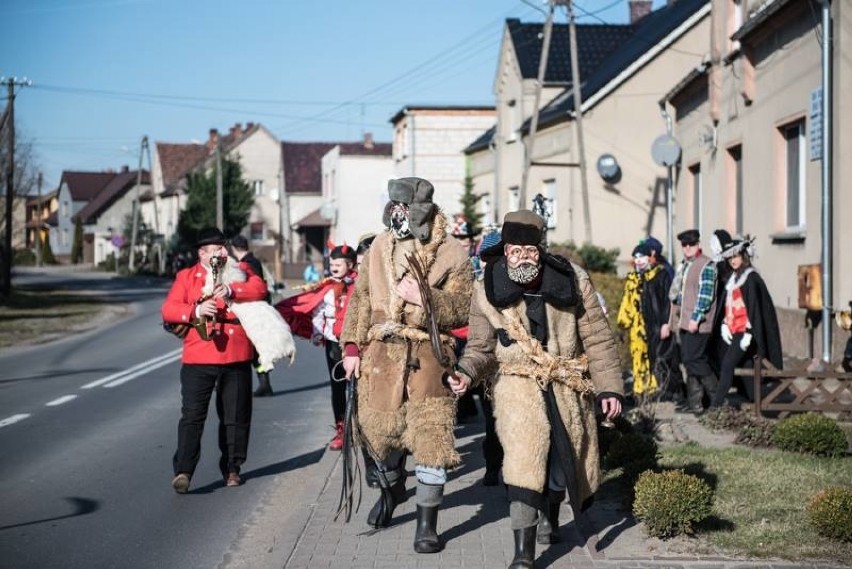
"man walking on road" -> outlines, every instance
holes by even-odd
[[[516,550],[510,569],[534,567],[536,541],[547,544],[559,541],[559,508],[567,493],[575,516],[598,488],[600,477],[595,409],[598,404],[608,420],[621,414],[623,385],[615,341],[588,275],[576,265],[545,252],[541,247],[544,220],[528,209],[506,214],[499,243],[480,253],[486,263],[484,280],[476,283],[471,301],[468,345],[456,367],[459,380],[449,382],[455,393],[464,393],[471,384],[493,376],[492,390],[497,432],[504,450],[503,478],[508,490],[510,516]]]
[[[197,264],[178,273],[162,307],[163,322],[189,327],[184,337],[181,374],[181,416],[178,426],[178,445],[173,459],[174,477],[172,485],[176,493],[183,494],[187,492],[200,455],[201,440],[212,391],[217,389],[216,406],[219,423],[220,470],[227,487],[241,485],[240,467],[246,459],[252,411],[251,376],[251,362],[255,356],[255,350],[239,321],[230,309],[232,303],[264,300],[268,289],[262,278],[254,274],[241,274],[242,281],[228,279],[226,238],[218,228],[208,228],[201,231],[197,243],[199,260]]]
[[[447,478],[447,469],[459,463],[453,432],[455,408],[452,392],[441,382],[445,371],[433,350],[440,349],[453,362],[454,339],[448,332],[467,323],[472,276],[468,254],[447,232],[447,219],[432,201],[434,186],[420,177],[390,180],[388,187],[389,201],[384,210],[383,221],[388,230],[376,237],[365,258],[348,308],[341,339],[344,346],[344,367],[347,377],[359,376],[358,401],[359,424],[365,441],[372,454],[377,457],[382,487],[380,498],[369,514],[368,523],[376,528],[389,526],[395,507],[405,499],[405,452],[410,450],[416,464],[417,488],[417,525],[413,549],[419,553],[435,553],[443,548],[437,533],[437,516]],[[428,311],[421,291],[413,275],[412,261],[419,262],[433,303]],[[434,340],[426,330],[431,317]]]

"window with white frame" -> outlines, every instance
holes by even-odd
[[[509,188],[508,201],[508,206],[507,211],[516,211],[520,209],[520,188],[517,186],[513,186]]]
[[[250,241],[261,241],[265,240],[265,224],[262,222],[252,222],[250,225],[250,235],[249,237]]]
[[[546,210],[548,223],[547,228],[550,229],[555,229],[557,225],[557,187],[555,179],[548,179],[543,181],[543,194],[546,199]]]
[[[690,184],[692,204],[691,218],[692,224],[692,228],[700,229],[702,225],[702,213],[701,204],[703,187],[700,164],[695,164],[689,168],[690,176]]]
[[[508,142],[512,142],[516,140],[517,136],[517,130],[518,126],[517,121],[517,115],[519,110],[515,100],[513,99],[508,102],[506,111],[504,115],[506,119],[504,127],[504,139]]]
[[[256,196],[260,196],[264,195],[264,185],[263,180],[254,180],[253,184],[254,194]]]
[[[784,152],[782,157],[784,164],[782,172],[784,179],[782,185],[785,191],[786,207],[785,226],[789,229],[801,230],[805,228],[806,184],[805,180],[806,162],[806,137],[804,120],[800,120],[782,126],[780,130],[784,140]]]
[[[733,199],[735,232],[741,236],[743,233],[743,176],[742,145],[737,145],[728,149],[730,169],[730,181],[732,185],[730,194]]]

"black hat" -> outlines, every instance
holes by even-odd
[[[641,256],[650,256],[653,250],[647,242],[648,241],[643,241],[635,247],[632,252],[632,256],[634,257],[638,255]]]
[[[201,230],[198,234],[196,245],[199,248],[205,245],[214,244],[225,245],[228,241],[222,231],[215,227],[209,227]]]
[[[359,237],[358,244],[356,250],[357,255],[364,255],[368,251],[374,240],[377,234],[373,233],[368,233]]]
[[[754,244],[755,238],[747,235],[744,237],[738,236],[734,237],[724,245],[719,256],[723,259],[728,259],[737,255],[746,254],[750,257],[754,257]]]
[[[659,240],[652,236],[648,236],[642,243],[646,244],[652,252],[655,252],[658,257],[662,255],[663,248],[663,244]]]
[[[344,243],[335,247],[330,251],[329,256],[330,259],[345,259],[353,263],[357,260],[357,256],[356,252],[354,248]]]
[[[722,258],[722,254],[725,249],[731,242],[732,238],[729,232],[723,229],[716,229],[710,239],[710,248],[714,260],[718,261]]]
[[[501,231],[501,238],[503,243],[508,243],[518,245],[540,245],[542,238],[542,234],[544,227],[544,221],[540,216],[529,210],[521,210],[513,212],[506,213]]]
[[[679,240],[681,244],[688,243],[696,243],[700,241],[700,232],[696,229],[690,229],[682,232],[677,235],[677,239]]]
[[[246,238],[242,235],[238,235],[231,238],[231,243],[232,247],[237,248],[243,250],[248,250],[248,242]]]

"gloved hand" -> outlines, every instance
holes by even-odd
[[[740,341],[740,346],[741,350],[746,351],[750,345],[752,338],[752,334],[745,332]]]
[[[721,326],[721,336],[724,342],[729,345],[731,344],[732,336],[730,329],[727,324],[723,322]]]

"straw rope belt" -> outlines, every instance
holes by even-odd
[[[588,376],[588,357],[584,354],[576,358],[570,358],[563,356],[554,356],[546,352],[540,357],[530,357],[524,362],[501,362],[498,369],[501,375],[512,375],[534,379],[542,390],[546,390],[551,382],[559,383],[575,391],[582,393],[594,393],[594,388]]]

